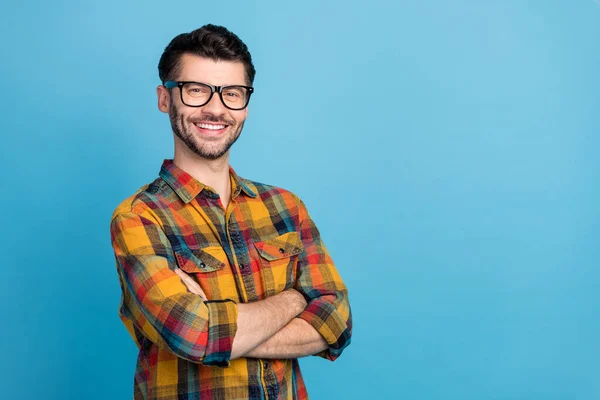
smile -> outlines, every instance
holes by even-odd
[[[220,130],[225,128],[227,126],[225,125],[220,125],[205,123],[197,123],[196,126],[203,129],[214,130]]]

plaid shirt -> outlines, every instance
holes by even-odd
[[[112,216],[111,235],[122,293],[119,315],[139,349],[134,379],[134,399],[304,399],[308,397],[297,359],[264,359],[242,358],[230,360],[231,347],[237,328],[237,303],[255,302],[293,287],[307,297],[308,305],[298,317],[310,323],[328,342],[328,349],[316,355],[332,360],[336,359],[350,342],[352,322],[347,290],[303,202],[290,191],[240,178],[230,166],[231,200],[224,211],[218,194],[180,169],[170,160],[165,160],[158,178],[119,205]],[[199,283],[209,300],[205,301],[199,296],[190,292],[174,271],[178,266]]]

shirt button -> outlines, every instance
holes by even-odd
[[[285,254],[285,250],[283,248],[279,248],[279,252],[283,254],[284,252]]]
[[[244,264],[240,264],[240,269],[243,270],[245,269],[245,265]]]
[[[203,262],[200,263],[200,268],[205,268],[206,266],[207,265]]]
[[[263,365],[263,367],[265,370],[269,368],[270,367],[270,363],[268,362],[264,362]]]

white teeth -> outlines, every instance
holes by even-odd
[[[225,125],[215,125],[202,123],[200,124],[195,124],[198,126],[203,129],[216,130],[224,129],[225,127]]]

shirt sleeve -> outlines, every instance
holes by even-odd
[[[129,300],[127,305],[132,323],[150,339],[160,346],[165,346],[177,356],[192,362],[208,365],[229,366],[233,339],[237,330],[237,305],[233,300],[215,301],[205,301],[199,296],[188,291],[185,285],[174,271],[177,266],[171,245],[163,229],[150,215],[144,216],[134,212],[125,211],[115,215],[111,223],[111,237],[124,299]]]
[[[313,326],[323,337],[328,342],[328,349],[315,355],[334,361],[339,357],[344,349],[350,344],[352,331],[352,318],[347,289],[330,256],[320,236],[319,231],[310,216],[302,200],[296,197],[299,207],[299,216],[301,235],[304,250],[299,254],[297,278],[295,284],[295,288],[304,295],[308,303],[307,307],[298,317],[303,319]]]

